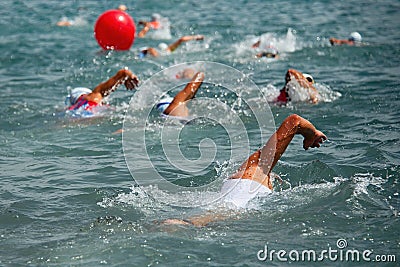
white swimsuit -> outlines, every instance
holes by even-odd
[[[246,208],[249,201],[258,196],[264,196],[270,194],[272,190],[261,184],[257,182],[253,181],[249,179],[228,179],[223,182],[223,184],[221,189],[221,193],[225,203],[227,203],[235,208]]]

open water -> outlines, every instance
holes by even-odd
[[[137,22],[156,12],[169,19],[171,29],[163,34],[150,34],[142,39],[137,38],[129,51],[102,52],[93,35],[94,22],[101,13],[120,4],[114,1],[71,1],[8,0],[0,2],[0,144],[0,266],[279,266],[283,265],[348,266],[398,266],[400,259],[400,166],[400,68],[399,1],[171,1],[126,1],[128,12]],[[283,86],[286,69],[293,68],[312,74],[324,97],[318,105],[302,103],[267,108],[277,125],[289,114],[296,113],[312,121],[330,139],[321,148],[303,151],[301,137],[295,138],[274,170],[286,182],[271,195],[254,201],[251,209],[243,211],[229,219],[215,222],[205,227],[165,227],[156,222],[168,218],[183,218],[207,211],[211,207],[197,204],[212,200],[220,184],[247,156],[231,138],[242,135],[238,121],[218,112],[216,120],[195,122],[185,125],[173,123],[167,127],[182,129],[180,140],[183,155],[191,160],[199,158],[198,144],[218,148],[214,161],[193,175],[178,166],[166,163],[158,133],[162,121],[155,119],[145,126],[138,124],[144,116],[138,106],[148,105],[137,93],[119,88],[107,100],[111,108],[103,116],[87,120],[70,119],[64,112],[64,100],[71,88],[81,86],[92,88],[112,75],[120,68],[127,67],[137,74],[143,86],[162,70],[167,80],[172,79],[178,63],[207,61],[206,77],[221,75],[225,80],[241,78],[220,74],[211,67],[223,65],[241,72],[268,97],[275,94]],[[147,152],[155,167],[167,178],[182,186],[192,186],[215,183],[205,194],[187,193],[181,206],[174,204],[178,197],[164,194],[156,185],[137,186],[135,171],[150,180],[155,179],[151,171],[143,168],[142,144],[128,138],[139,134],[142,129],[146,130]],[[139,47],[156,46],[161,42],[170,43],[182,35],[203,34],[205,41],[185,43],[172,54],[157,58],[137,58]],[[282,53],[278,60],[255,59],[251,45],[260,35],[269,38]],[[248,148],[253,151],[262,145],[259,127],[247,112],[246,105],[234,108],[245,125],[250,142]],[[333,47],[329,45],[329,37],[347,38],[351,31],[359,31],[367,45]],[[206,97],[235,102],[217,86],[204,84],[200,90]],[[324,260],[300,259],[303,250],[314,250],[319,257],[322,251],[336,250],[332,255],[324,254]],[[373,253],[357,261],[345,260],[347,250]],[[55,26],[64,16],[76,22],[71,28]],[[284,263],[273,251],[286,251]],[[155,92],[166,92],[160,83]]]

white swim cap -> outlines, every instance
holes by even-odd
[[[309,74],[305,73],[303,73],[303,75],[306,79],[307,81],[313,84],[315,82],[313,77]]]
[[[69,100],[72,106],[73,105],[74,105],[81,95],[88,94],[92,92],[89,88],[79,87],[77,87],[72,90],[69,96]]]
[[[357,32],[352,32],[350,35],[349,40],[352,41],[357,42],[361,42],[362,40],[362,39],[361,35]]]
[[[159,49],[164,51],[165,50],[169,47],[168,46],[166,43],[160,43],[158,46]]]
[[[276,55],[279,53],[277,49],[273,46],[268,46],[265,50],[266,53],[270,53]]]
[[[152,20],[155,21],[159,21],[161,19],[161,15],[157,13],[153,13],[152,16]]]
[[[161,113],[163,113],[168,107],[172,102],[173,100],[173,98],[169,96],[166,97],[160,100],[158,104],[156,106],[157,110]]]

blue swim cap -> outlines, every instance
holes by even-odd
[[[145,57],[146,57],[146,56],[148,52],[149,47],[142,47],[138,50],[140,51],[138,55],[139,59],[141,59]]]
[[[172,102],[173,100],[173,98],[168,96],[164,98],[160,100],[160,101],[156,106],[157,110],[161,113],[163,113],[168,107]]]

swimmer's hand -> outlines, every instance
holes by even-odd
[[[260,46],[260,42],[262,41],[258,40],[257,42],[252,45],[252,48],[258,48]]]
[[[125,86],[127,90],[131,90],[135,89],[138,85],[139,84],[139,80],[136,75],[131,72],[132,71],[126,70],[125,71],[126,79],[124,83]]]
[[[204,36],[202,35],[195,35],[194,38],[194,40],[204,40]]]
[[[321,145],[327,138],[325,134],[318,130],[316,130],[312,132],[314,133],[308,133],[304,135],[303,146],[304,149],[306,150],[311,147],[311,148],[320,147],[320,143]]]

